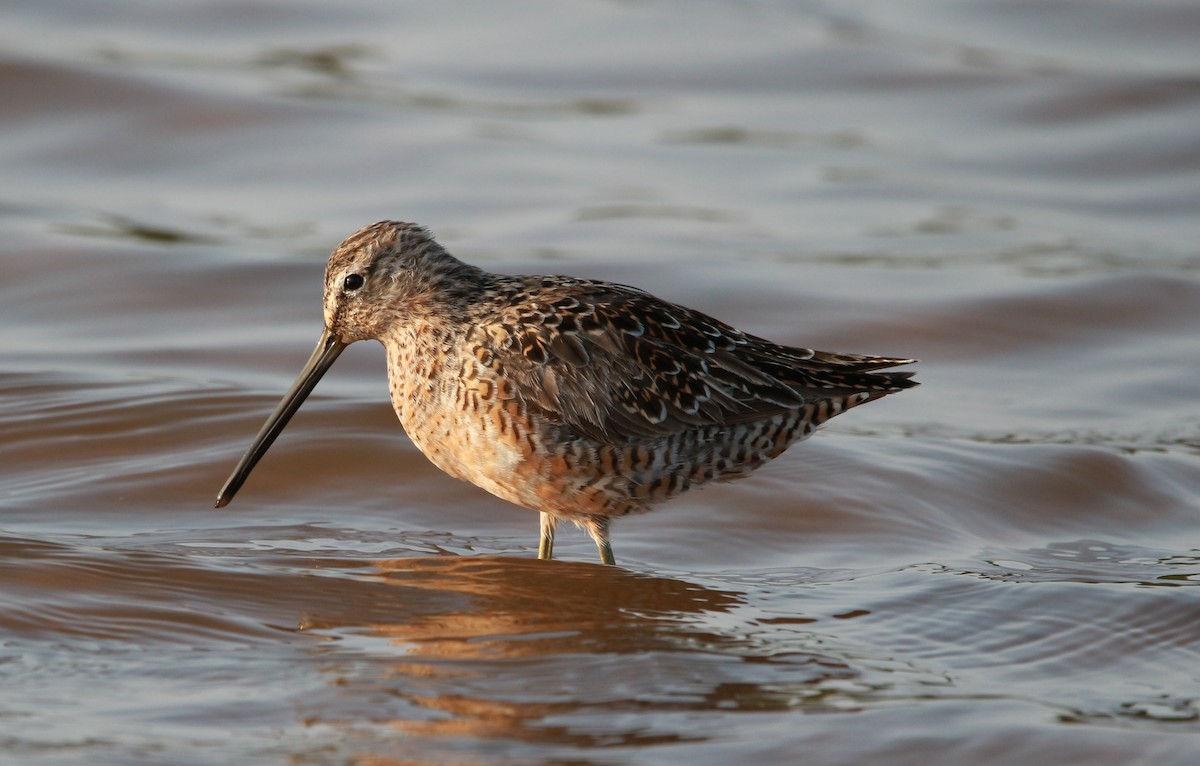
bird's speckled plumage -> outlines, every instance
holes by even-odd
[[[606,528],[610,518],[646,510],[695,486],[745,476],[847,409],[915,385],[910,372],[877,372],[915,360],[816,351],[778,345],[632,287],[560,276],[511,276],[489,273],[455,259],[418,225],[386,221],[362,229],[333,250],[325,275],[325,321],[333,358],[346,343],[378,339],[387,349],[391,398],[399,419],[412,440],[439,468],[507,500],[542,513],[542,557],[550,557],[555,519],[567,518],[587,527],[610,562]],[[270,420],[256,443],[266,442],[252,460],[249,452],[221,495],[226,503],[282,426],[266,437]],[[298,407],[311,384],[281,421]]]

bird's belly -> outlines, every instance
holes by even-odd
[[[512,444],[491,437],[486,431],[468,420],[460,418],[452,419],[441,416],[406,418],[403,412],[399,412],[401,421],[411,440],[432,463],[449,475],[472,483],[507,500],[519,502],[507,488],[523,461],[522,451]]]
[[[557,426],[530,420],[516,403],[475,410],[425,404],[416,408],[408,402],[399,402],[395,409],[411,440],[433,464],[451,476],[469,482],[505,500],[528,508],[564,516],[621,515],[638,509],[631,478],[611,469],[612,461],[602,461],[596,446],[577,438],[565,438]]]

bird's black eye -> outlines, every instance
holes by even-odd
[[[364,278],[358,274],[350,274],[345,277],[343,284],[344,288],[349,291],[357,290],[363,286],[365,282]]]

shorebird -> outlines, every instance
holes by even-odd
[[[552,559],[556,522],[565,518],[586,529],[597,545],[602,563],[615,563],[609,537],[610,519],[646,510],[695,486],[744,477],[845,410],[916,385],[911,372],[878,372],[917,360],[822,351],[779,345],[633,287],[565,276],[514,276],[491,273],[457,260],[418,224],[385,221],[365,227],[337,246],[327,263],[324,286],[324,332],[297,379],[261,429],[217,497],[216,507],[225,507],[320,379],[349,343],[374,339],[386,348],[391,402],[410,439],[440,469],[513,503],[540,512],[539,558]]]

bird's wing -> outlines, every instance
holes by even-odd
[[[868,371],[910,361],[820,352],[809,349],[784,347],[747,334],[699,312],[672,304],[637,289],[607,283],[545,278],[541,284],[525,285],[520,299],[502,306],[471,332],[471,345],[484,374],[491,374],[505,392],[582,435],[604,441],[630,441],[660,437],[684,429],[761,420],[821,399],[855,395],[869,387],[880,395],[912,384],[905,373],[873,374]]]

